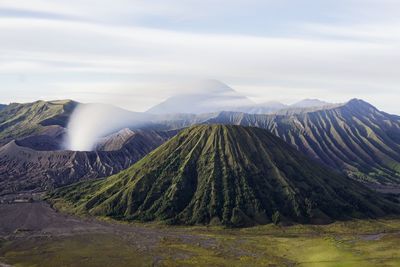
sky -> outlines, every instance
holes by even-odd
[[[170,96],[187,91],[189,82],[211,79],[222,81],[244,95],[259,103],[274,100],[289,104],[305,98],[316,98],[335,103],[344,102],[352,98],[361,98],[387,112],[400,114],[400,0],[278,0],[246,1],[234,0],[180,0],[142,0],[0,0],[0,103],[19,102],[28,102],[40,99],[72,99],[83,102],[104,102],[137,111],[143,111]]]

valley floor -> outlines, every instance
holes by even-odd
[[[88,218],[80,218],[54,211],[47,203],[38,201],[29,203],[0,204],[0,266],[114,266],[286,266],[400,266],[400,219],[371,220],[340,222],[323,226],[304,226],[300,225],[285,227],[270,225],[241,229],[226,229],[219,227],[175,227],[156,224],[131,224]]]

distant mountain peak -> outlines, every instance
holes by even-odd
[[[332,104],[318,99],[304,99],[291,105],[291,107],[298,108],[306,108],[317,107],[321,107],[326,106]]]
[[[365,101],[361,99],[355,98],[351,99],[345,104],[352,105],[365,105],[372,106],[372,105]]]
[[[354,98],[348,101],[348,102],[344,104],[345,107],[349,107],[353,109],[362,110],[367,110],[365,109],[372,110],[377,110],[377,108],[369,103],[361,99]]]
[[[222,82],[215,80],[207,80],[191,85],[188,92],[170,97],[164,101],[151,108],[147,111],[148,113],[159,114],[193,113],[195,114],[216,112],[226,110],[233,110],[237,107],[254,105],[255,103],[244,95],[242,95]]]
[[[197,95],[198,94],[209,94],[207,93],[215,94],[219,94],[236,92],[236,91],[224,83],[218,80],[214,79],[207,79],[209,80],[204,80],[197,83],[193,86],[195,88],[193,88]]]

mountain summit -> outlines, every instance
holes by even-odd
[[[322,107],[330,105],[332,105],[333,104],[317,99],[304,99],[291,105],[290,108],[309,108]]]
[[[256,104],[248,98],[238,93],[227,85],[215,80],[207,80],[195,85],[190,91],[189,93],[173,96],[167,99],[163,102],[151,108],[147,111],[148,113],[159,114],[191,113],[195,114],[216,112],[226,110],[236,110],[237,107],[244,106],[251,106]]]
[[[60,198],[70,203],[75,211],[127,220],[159,220],[177,224],[221,224],[231,226],[243,226],[282,221],[290,221],[303,223],[326,222],[336,219],[346,219],[356,217],[374,217],[397,211],[397,206],[387,201],[358,183],[321,166],[297,151],[288,144],[263,129],[248,127],[213,125],[203,125],[188,128],[126,170],[104,180],[78,183],[55,191],[51,196],[54,200]]]

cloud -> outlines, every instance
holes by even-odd
[[[393,22],[389,24],[376,23],[378,24],[355,24],[350,27],[341,25],[308,24],[303,25],[303,28],[311,33],[316,34],[321,37],[341,39],[350,40],[362,40],[374,43],[379,42],[394,42],[397,44],[400,40],[400,22]]]
[[[202,76],[214,75],[227,77],[239,75],[252,78],[270,73],[274,76],[307,77],[311,72],[317,76],[343,75],[343,77],[360,75],[364,79],[365,74],[377,73],[391,75],[386,69],[382,70],[380,63],[395,64],[399,56],[399,50],[392,43],[351,40],[331,40],[311,38],[277,38],[234,35],[198,34],[159,30],[140,27],[122,27],[100,26],[96,24],[32,19],[0,19],[0,28],[4,38],[0,47],[10,62],[15,59],[40,62],[44,64],[44,71],[57,67],[61,71],[94,72],[129,74],[155,74],[172,75],[176,74]]]
[[[2,38],[0,45],[0,82],[29,91],[46,88],[51,96],[68,96],[68,93],[81,99],[108,99],[110,94],[131,97],[131,109],[142,110],[176,92],[179,85],[190,80],[216,78],[256,98],[289,99],[295,97],[313,97],[322,95],[327,99],[343,99],[350,96],[359,97],[374,95],[377,91],[388,98],[395,98],[400,80],[398,65],[400,58],[400,22],[391,20],[393,11],[387,10],[396,5],[393,1],[385,0],[385,4],[378,8],[376,1],[367,1],[361,10],[355,9],[361,4],[357,1],[349,1],[346,9],[341,1],[337,6],[342,7],[344,17],[356,13],[362,18],[381,18],[384,10],[388,11],[388,20],[361,22],[332,23],[289,20],[296,29],[282,35],[237,33],[187,30],[177,29],[161,29],[135,22],[137,18],[167,17],[173,20],[187,19],[198,10],[196,19],[201,21],[210,2],[199,4],[192,1],[180,5],[178,1],[122,1],[112,6],[101,0],[96,6],[90,1],[5,1],[0,4],[0,9],[11,9],[71,16],[67,18],[57,19],[47,17],[15,16],[6,16],[0,19],[0,30]],[[236,1],[228,6],[227,1],[222,1],[222,6],[214,5],[210,16],[221,15],[220,21],[232,15],[222,11],[223,5],[234,14],[239,14],[244,1]],[[251,1],[250,6],[270,6],[274,9],[289,6],[285,0],[279,5],[270,1]],[[122,23],[117,17],[128,16],[131,11],[133,23]],[[12,92],[2,92],[3,98],[9,99]],[[102,16],[115,23],[106,23]],[[386,104],[395,106],[394,100]],[[313,1],[302,1],[309,4]]]

